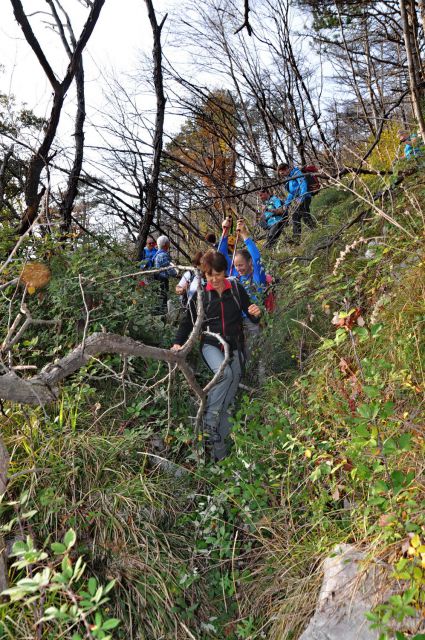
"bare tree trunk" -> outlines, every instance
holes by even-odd
[[[409,76],[410,91],[414,112],[420,131],[422,137],[425,141],[425,120],[422,112],[421,95],[420,87],[418,85],[418,69],[415,68],[414,58],[414,54],[412,46],[412,39],[411,28],[409,24],[408,11],[405,0],[400,0],[400,9],[405,47],[407,57]]]
[[[78,183],[81,172],[84,152],[84,135],[85,107],[85,94],[83,61],[82,56],[77,64],[75,75],[77,98],[77,110],[74,129],[75,147],[74,161],[68,179],[67,188],[65,193],[59,206],[59,211],[62,221],[61,227],[65,231],[69,230],[72,223],[72,211],[74,202],[78,192]],[[72,47],[69,45],[62,22],[55,6],[54,0],[45,0],[49,5],[57,26],[62,42],[70,60],[77,45],[77,41],[72,26],[69,16],[58,1],[58,4],[64,16]]]
[[[153,142],[153,155],[151,175],[145,186],[146,192],[146,210],[142,220],[137,245],[137,255],[139,256],[145,244],[155,215],[158,198],[158,186],[163,143],[163,131],[166,99],[164,93],[163,84],[162,61],[161,32],[167,16],[165,15],[160,24],[157,21],[153,5],[152,0],[145,0],[153,34],[153,50],[154,70],[153,72],[157,106],[156,113],[155,128]]]
[[[67,232],[71,226],[72,220],[72,211],[75,199],[78,193],[78,185],[82,167],[84,152],[84,137],[85,104],[84,72],[82,58],[75,74],[77,94],[77,109],[74,132],[75,144],[75,151],[73,165],[68,180],[67,189],[65,194],[59,207],[59,211],[62,219],[62,229]]]
[[[25,194],[26,209],[23,214],[19,231],[21,235],[27,231],[36,218],[42,194],[42,190],[38,192],[42,170],[49,164],[49,153],[56,133],[65,96],[74,77],[80,65],[82,52],[92,33],[98,19],[105,0],[93,0],[89,16],[86,22],[73,52],[65,75],[62,82],[58,81],[33,31],[23,8],[21,0],[11,0],[15,17],[21,28],[25,38],[37,57],[54,91],[53,104],[44,139],[36,152],[32,155],[29,165],[26,179]]]
[[[10,159],[13,154],[14,150],[14,145],[12,144],[7,150],[4,156],[3,161],[0,168],[0,212],[3,207],[4,203],[4,196],[6,189],[6,176],[7,166]]]

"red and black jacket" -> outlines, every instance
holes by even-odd
[[[242,313],[255,323],[259,323],[259,318],[255,318],[248,313],[248,308],[252,303],[244,287],[236,280],[226,280],[226,287],[221,296],[208,283],[202,292],[205,316],[202,327],[203,332],[207,330],[218,334],[226,340],[232,350],[240,348],[243,344],[243,336]],[[181,322],[174,343],[182,346],[189,336],[197,317],[197,292],[192,298],[184,317]],[[202,342],[216,346],[220,346],[217,340],[210,336],[203,335]]]

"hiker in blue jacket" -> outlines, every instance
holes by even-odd
[[[154,265],[154,260],[155,256],[159,249],[156,246],[156,242],[152,236],[148,236],[146,241],[146,245],[142,251],[140,268],[143,270],[152,269]]]
[[[280,198],[272,194],[268,188],[264,188],[259,192],[259,196],[262,202],[262,221],[261,226],[265,227],[268,231],[268,237],[264,246],[268,248],[274,245],[288,222],[288,214]]]
[[[407,131],[401,130],[398,132],[400,144],[405,144],[403,152],[406,159],[410,159],[424,155],[424,148],[420,137],[416,133],[410,134]]]
[[[301,235],[301,221],[303,221],[311,228],[315,228],[316,223],[310,213],[310,208],[312,196],[309,190],[308,181],[306,177],[299,168],[295,167],[291,169],[287,163],[281,163],[278,167],[278,177],[284,180],[288,194],[284,203],[284,208],[287,210],[291,202],[295,201],[298,205],[292,215],[293,233],[293,242],[299,243]]]
[[[154,269],[164,269],[154,275],[155,280],[159,281],[160,287],[160,304],[158,309],[159,315],[165,315],[167,312],[167,306],[169,287],[169,278],[177,276],[177,271],[172,267],[165,269],[167,267],[171,264],[171,259],[169,251],[170,247],[170,242],[167,236],[163,235],[157,239],[158,250],[154,258]]]
[[[236,229],[237,234],[241,237],[245,244],[245,248],[235,250],[233,257],[228,254],[228,236],[232,221],[231,217],[227,217],[222,224],[223,233],[219,245],[218,251],[226,257],[228,267],[227,276],[236,278],[242,285],[245,289],[252,302],[256,304],[262,303],[265,291],[267,287],[266,274],[265,270],[261,261],[261,255],[254,241],[250,236],[247,226],[242,218],[238,219]],[[243,316],[243,322],[245,337],[245,356],[247,360],[250,356],[254,347],[256,339],[260,332],[260,324],[252,322],[249,317]]]
[[[259,294],[262,294],[266,288],[266,274],[261,259],[261,255],[254,241],[250,236],[249,232],[243,219],[238,219],[236,229],[237,234],[241,237],[246,247],[235,251],[234,258],[228,254],[228,237],[231,224],[231,218],[227,216],[222,225],[223,233],[217,250],[225,256],[228,264],[228,276],[235,277],[240,281],[253,301],[258,300]]]

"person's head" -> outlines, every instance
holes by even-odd
[[[278,177],[285,177],[289,174],[290,170],[290,168],[288,164],[286,163],[280,163],[277,167],[277,173]]]
[[[215,233],[211,232],[208,232],[205,236],[205,241],[210,244],[213,244],[213,246],[216,242],[216,237]]]
[[[153,237],[152,236],[148,236],[146,240],[146,246],[148,249],[152,249],[155,247],[156,243]]]
[[[252,259],[248,250],[246,249],[241,249],[236,252],[234,262],[234,266],[237,271],[241,276],[248,275],[252,273],[253,269]]]
[[[406,142],[409,137],[409,132],[405,130],[399,130],[398,133],[398,135],[400,142]]]
[[[266,188],[261,190],[260,189],[259,196],[262,202],[266,202],[269,198],[271,194],[270,193],[269,189]]]
[[[234,249],[235,243],[235,238],[233,235],[229,235],[228,238],[228,251],[232,253]]]
[[[201,260],[203,256],[203,252],[201,251],[197,251],[193,256],[191,262],[194,267],[199,267],[201,263]]]
[[[223,284],[226,276],[227,266],[227,261],[224,255],[219,252],[214,250],[210,250],[203,255],[200,262],[200,266],[201,270],[205,275],[207,282],[212,285],[213,288],[218,288]]]
[[[163,250],[168,251],[170,246],[170,242],[167,236],[163,235],[161,235],[157,240],[157,244],[158,248]]]

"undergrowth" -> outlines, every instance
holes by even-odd
[[[141,360],[112,357],[93,361],[64,385],[61,401],[45,410],[6,406],[0,422],[11,457],[9,486],[3,501],[3,531],[10,546],[29,539],[47,558],[37,557],[32,565],[10,568],[12,586],[30,571],[55,565],[49,549],[72,529],[77,539],[65,553],[74,567],[80,556],[87,564],[84,579],[112,587],[99,615],[121,622],[107,633],[126,639],[190,638],[296,640],[312,615],[321,580],[321,561],[341,542],[354,544],[365,552],[369,562],[383,560],[389,568],[388,579],[396,592],[371,613],[369,622],[379,628],[382,638],[415,638],[409,620],[418,618],[417,633],[424,610],[425,552],[423,417],[424,372],[423,367],[424,273],[422,204],[425,192],[422,175],[415,172],[398,185],[373,210],[346,188],[324,190],[315,199],[313,211],[320,225],[312,234],[304,230],[300,248],[280,242],[277,251],[266,258],[269,270],[279,277],[277,310],[264,330],[261,354],[267,378],[263,387],[244,394],[235,415],[232,454],[218,465],[205,465],[194,452],[193,425],[194,406],[183,385],[164,367]],[[83,269],[85,292],[93,301],[87,331],[107,329],[165,346],[171,343],[173,328],[157,324],[154,287],[138,287],[133,279],[115,280],[135,267],[103,254],[104,270],[99,278],[95,249],[78,247],[69,256],[51,255],[52,280],[42,296],[27,298],[34,316],[59,318],[60,330],[30,331],[15,347],[16,360],[39,366],[65,352],[81,338],[82,301],[79,274]],[[3,637],[33,638],[43,603],[23,608],[6,602],[0,610]],[[16,311],[22,294],[10,288],[1,304]],[[43,622],[40,638],[58,637],[52,621]],[[26,255],[46,259],[46,246],[28,247]],[[365,215],[335,238],[335,233],[365,209]],[[80,619],[66,637],[86,633]],[[373,188],[387,188],[395,177],[384,176]],[[7,277],[14,277],[23,263],[15,263]],[[59,593],[51,606],[67,604]],[[379,213],[380,209],[397,221],[399,228]],[[333,238],[326,248],[318,246]]]

